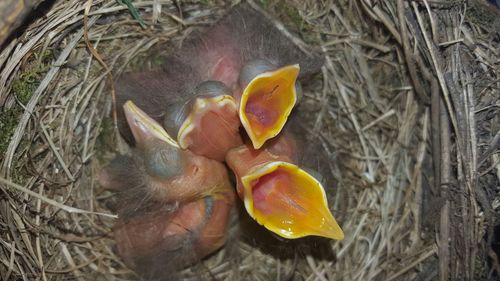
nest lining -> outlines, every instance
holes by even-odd
[[[482,186],[498,184],[498,153],[479,147],[478,142],[490,144],[497,129],[489,126],[498,122],[498,96],[498,47],[491,38],[491,30],[481,28],[467,13],[467,4],[444,4],[428,1],[383,3],[361,0],[357,1],[291,2],[263,1],[258,4],[272,13],[310,44],[321,45],[327,56],[322,72],[305,87],[304,107],[309,110],[310,133],[321,138],[332,162],[331,171],[337,184],[329,189],[331,207],[347,237],[341,242],[307,239],[299,243],[280,243],[274,248],[264,241],[255,241],[241,233],[233,234],[238,238],[201,264],[182,273],[185,279],[235,280],[395,280],[432,278],[437,275],[464,278],[483,275],[496,265],[475,257],[485,257],[490,245],[481,240],[495,222],[492,218],[495,209],[486,207],[495,197],[479,200],[475,187],[490,195],[496,192]],[[3,147],[0,205],[0,265],[3,279],[80,280],[125,280],[135,278],[114,253],[109,232],[114,220],[103,202],[107,194],[101,192],[94,179],[101,166],[123,147],[113,125],[110,83],[125,70],[153,68],[192,31],[208,26],[226,12],[231,2],[207,1],[202,3],[161,1],[134,1],[147,26],[144,30],[133,20],[125,6],[113,1],[56,1],[44,16],[31,23],[22,35],[11,42],[0,53],[0,102],[3,106],[0,120],[4,136],[9,136]],[[450,265],[454,252],[467,247],[461,266]],[[436,185],[436,174],[442,184]],[[399,25],[403,17],[407,25]]]

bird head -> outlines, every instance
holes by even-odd
[[[225,166],[221,162],[197,155],[188,150],[183,150],[179,145],[159,124],[140,109],[133,102],[129,101],[124,104],[125,115],[135,140],[144,167],[143,180],[143,185],[147,187],[147,191],[157,200],[165,202],[182,201],[201,197],[205,194],[220,192],[225,192],[231,188]]]
[[[220,248],[226,241],[228,224],[231,211],[234,205],[234,191],[230,183],[225,166],[217,161],[182,150],[176,141],[154,120],[129,100],[124,105],[124,113],[136,144],[131,156],[119,156],[114,160],[101,173],[99,181],[103,187],[118,193],[117,211],[120,216],[113,229],[117,252],[126,264],[146,279],[156,279],[165,275],[165,268],[179,269],[196,262]]]
[[[167,113],[164,120],[164,125],[167,130],[177,135],[177,140],[181,148],[189,150],[199,155],[205,156],[212,159],[223,161],[228,150],[241,144],[242,142],[239,132],[240,123],[237,112],[237,106],[230,90],[224,83],[217,81],[204,81],[197,86],[188,101],[182,104],[175,104],[167,109]]]
[[[309,173],[291,162],[292,158],[290,155],[276,155],[269,149],[255,150],[248,145],[230,150],[226,158],[227,163],[236,175],[238,194],[243,201],[248,214],[259,223],[271,231],[285,238],[292,239],[312,235],[341,240],[345,236],[329,209],[324,185]]]

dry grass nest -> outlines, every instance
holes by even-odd
[[[278,241],[270,244],[252,239],[234,239],[224,248],[197,266],[184,270],[182,277],[192,280],[436,280],[498,280],[500,273],[494,227],[499,223],[500,205],[500,89],[499,10],[481,0],[457,1],[416,0],[410,1],[341,0],[293,1],[262,0],[255,3],[279,20],[293,33],[310,45],[321,46],[327,57],[321,73],[305,87],[305,102],[313,107],[309,133],[318,135],[329,153],[336,185],[328,188],[331,208],[345,231],[346,238],[341,242],[307,238],[299,243]],[[126,5],[114,0],[64,1],[45,1],[31,18],[0,48],[0,277],[4,280],[126,280],[135,278],[115,254],[109,232],[115,218],[102,202],[106,196],[95,182],[97,172],[117,151],[117,134],[113,124],[110,82],[126,70],[154,68],[189,33],[206,27],[221,17],[235,2],[210,0],[201,2],[158,0],[133,2],[144,22],[144,28],[134,19]]]

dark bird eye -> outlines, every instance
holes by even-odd
[[[181,174],[183,165],[183,159],[181,153],[181,149],[161,143],[152,145],[144,150],[144,161],[146,172],[150,175],[154,177],[161,178],[168,178],[176,176]]]
[[[262,73],[274,70],[276,67],[269,62],[265,60],[261,59],[255,59],[245,64],[242,68],[240,73],[239,80],[240,86],[244,87],[250,83],[256,76]]]
[[[163,124],[166,131],[172,136],[176,137],[178,134],[180,128],[192,110],[194,101],[195,103],[196,97],[215,97],[219,96],[224,95],[232,96],[232,92],[223,82],[217,81],[208,80],[200,83],[195,89],[193,95],[189,100],[169,105],[165,110],[165,115],[163,120]]]
[[[232,96],[232,92],[223,82],[210,80],[202,82],[196,87],[195,92],[195,96],[206,97],[214,97],[222,95],[228,95]]]
[[[168,134],[175,138],[177,137],[178,131],[180,127],[186,118],[189,112],[187,108],[186,104],[175,103],[171,105],[166,108],[165,112],[165,116],[163,122],[164,127]]]
[[[257,75],[267,72],[275,70],[277,67],[270,62],[266,60],[262,59],[257,59],[250,61],[243,66],[240,73],[239,80],[240,87],[244,87],[250,83]],[[301,83],[297,80],[295,85],[297,98],[297,103],[299,103],[302,97],[302,88]]]

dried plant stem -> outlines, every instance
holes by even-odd
[[[23,187],[10,181],[0,177],[0,183],[8,187],[13,188],[17,190],[27,194],[40,200],[48,204],[63,210],[69,213],[82,214],[86,214],[103,216],[113,218],[117,218],[117,215],[96,212],[92,212],[80,209],[65,205],[56,201],[41,195]]]

